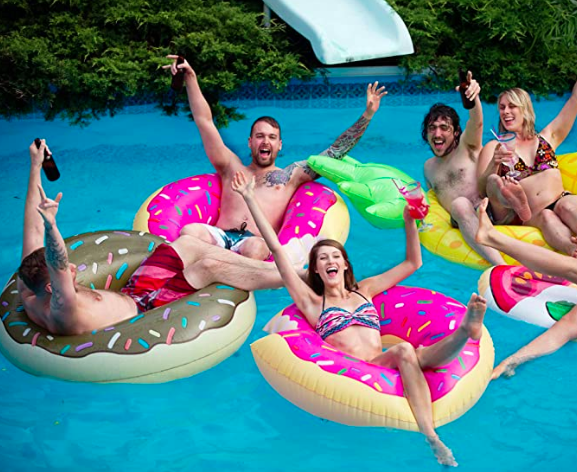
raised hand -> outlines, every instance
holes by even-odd
[[[171,64],[163,66],[163,69],[170,69],[172,74],[172,75],[176,75],[180,70],[184,70],[185,75],[196,76],[194,71],[185,58],[183,63],[177,65],[177,61],[179,57],[178,55],[167,55],[166,58],[174,60]]]
[[[472,72],[468,70],[467,75],[467,80],[468,86],[465,92],[466,97],[472,102],[480,93],[481,89],[480,84],[476,80],[472,78]],[[459,91],[460,86],[457,86],[455,90]]]
[[[58,193],[54,200],[47,197],[41,185],[37,185],[40,193],[40,203],[37,208],[44,221],[44,223],[47,228],[51,228],[55,223],[55,219],[58,209],[60,201],[62,197],[62,192]]]
[[[385,90],[385,86],[378,87],[378,81],[376,81],[372,84],[368,84],[367,89],[367,104],[366,113],[369,115],[368,118],[372,118],[372,117],[380,107],[380,101],[383,96],[387,94]]]
[[[253,175],[251,179],[248,179],[242,171],[238,171],[234,176],[231,185],[233,190],[239,194],[244,197],[251,196],[253,192],[255,185],[255,178]]]
[[[40,139],[41,144],[38,148],[35,141],[33,141],[29,148],[30,155],[31,161],[31,165],[39,167],[42,165],[44,158],[44,150],[46,149],[50,155],[52,154],[46,143],[45,139]]]

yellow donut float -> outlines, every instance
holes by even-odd
[[[427,250],[448,260],[475,269],[486,269],[492,265],[474,251],[463,238],[459,230],[451,226],[450,215],[440,204],[433,190],[429,190],[427,194],[430,205],[429,213],[425,221],[430,227],[419,233],[420,241]],[[495,228],[507,236],[532,244],[553,250],[545,241],[540,230],[536,228],[527,226],[516,226],[500,225]],[[564,189],[577,194],[577,153],[571,153],[557,156],[562,177]],[[520,265],[517,261],[502,252],[506,263],[510,265]]]

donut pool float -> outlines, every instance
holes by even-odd
[[[156,191],[142,204],[135,217],[133,225],[133,230],[150,232],[170,242],[175,240],[184,226],[191,223],[202,223],[216,225],[220,212],[221,178],[216,174],[203,174],[182,179],[167,185]],[[307,260],[309,251],[319,237],[334,239],[344,244],[348,236],[350,219],[346,205],[340,196],[331,189],[315,181],[311,181],[301,185],[290,200],[285,212],[283,223],[278,235],[280,241],[290,253],[297,256],[296,260]]]
[[[488,307],[500,314],[522,321],[546,328],[550,327],[577,305],[577,286],[564,279],[536,272],[523,266],[496,266],[485,271],[481,276],[478,283],[478,290],[487,301]]]
[[[190,376],[210,368],[233,354],[244,342],[253,326],[256,314],[256,305],[252,294],[229,286],[215,284],[169,304],[140,314],[115,325],[81,335],[65,336],[52,334],[29,319],[21,303],[14,274],[7,283],[0,297],[1,313],[0,352],[17,367],[31,374],[73,381],[98,382],[158,383]],[[69,238],[65,240],[70,261],[78,266],[77,281],[86,287],[119,291],[142,262],[163,239],[143,232],[125,231],[98,231]]]
[[[317,416],[348,425],[367,426],[380,426],[417,431],[418,427],[404,394],[399,371],[371,364],[343,353],[321,339],[295,306],[291,305],[272,319],[265,328],[271,334],[251,344],[251,349],[259,370],[270,385],[282,396],[304,410]],[[384,347],[406,340],[416,347],[435,344],[458,328],[466,311],[466,306],[437,292],[421,288],[396,286],[372,298],[380,317],[382,343]],[[488,385],[494,362],[494,351],[491,337],[484,326],[480,341],[469,340],[457,357],[450,364],[423,371],[432,395],[434,422],[436,428],[459,417],[475,404]]]
[[[433,190],[429,190],[427,194],[430,205],[429,213],[424,221],[429,225],[427,229],[419,233],[419,237],[423,246],[431,252],[440,256],[445,259],[471,268],[484,270],[492,265],[474,251],[463,238],[459,229],[453,228],[450,222],[450,215],[440,204]],[[545,241],[540,230],[534,227],[526,226],[498,225],[494,227],[502,233],[519,240],[553,250]],[[577,194],[577,153],[571,153],[557,156],[563,183],[564,189],[573,193]],[[505,253],[501,253],[506,263],[513,265],[519,265],[518,261],[513,259]]]

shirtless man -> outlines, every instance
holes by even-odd
[[[174,62],[164,68],[170,68],[174,75],[179,69],[184,71],[187,94],[192,114],[200,132],[206,154],[222,180],[222,190],[221,211],[216,227],[202,224],[187,225],[181,231],[181,235],[192,235],[208,243],[230,249],[244,256],[260,260],[266,259],[269,255],[269,251],[243,199],[231,189],[232,177],[240,170],[250,178],[255,175],[256,181],[255,195],[259,201],[268,220],[276,232],[280,230],[284,213],[291,197],[301,184],[319,178],[318,174],[308,167],[306,160],[293,163],[283,169],[276,167],[275,162],[282,145],[280,126],[275,119],[266,116],[257,119],[252,125],[248,145],[251,151],[252,161],[250,165],[244,166],[239,158],[224,143],[213,121],[210,108],[199,86],[196,74],[187,61],[177,66],[176,62],[177,56],[169,55]],[[367,91],[367,107],[359,120],[340,136],[331,147],[322,153],[339,160],[352,149],[364,133],[371,119],[379,107],[381,98],[387,93],[376,83],[369,85]]]
[[[486,210],[488,202],[486,198],[479,208],[479,228],[476,238],[480,244],[484,244],[495,248],[509,255],[534,271],[563,278],[577,284],[577,258],[555,253],[547,249],[514,239],[496,230],[487,215]],[[515,374],[515,370],[517,366],[533,359],[550,354],[556,351],[568,342],[577,338],[577,306],[575,306],[557,322],[544,333],[501,362],[493,371],[492,379],[498,378],[502,375],[509,377]],[[572,242],[577,245],[577,237],[572,237]]]
[[[467,75],[469,86],[465,93],[470,100],[474,100],[475,106],[469,112],[469,119],[463,133],[461,130],[459,116],[453,108],[440,104],[433,105],[424,119],[422,127],[422,137],[429,145],[435,155],[424,163],[424,173],[427,185],[435,191],[440,203],[450,214],[453,227],[459,228],[465,241],[479,254],[493,265],[505,264],[503,258],[496,250],[477,243],[474,238],[478,225],[476,210],[481,200],[477,187],[477,160],[482,148],[483,118],[482,107],[479,96],[480,86],[469,71]]]
[[[31,320],[54,334],[67,335],[79,334],[102,328],[177,299],[215,282],[231,285],[244,290],[279,287],[283,284],[277,271],[271,263],[251,260],[188,236],[182,236],[170,245],[162,244],[137,269],[121,293],[104,290],[93,290],[76,283],[76,265],[69,263],[65,244],[56,224],[56,216],[61,198],[61,192],[54,200],[47,198],[41,185],[40,173],[46,145],[43,139],[39,149],[33,142],[30,147],[31,165],[25,207],[22,261],[18,273],[17,286],[25,309]]]
[[[502,224],[523,224],[541,229],[546,242],[555,249],[570,255],[577,254],[577,246],[570,237],[577,232],[577,197],[564,189],[555,151],[569,134],[577,116],[577,83],[575,83],[571,95],[557,116],[539,133],[535,129],[535,115],[529,94],[522,89],[514,88],[502,92],[498,98],[500,132],[516,133],[514,149],[509,149],[496,140],[489,141],[483,149],[479,158],[479,167],[482,173],[478,183],[481,195],[489,197],[491,211],[496,221]],[[509,169],[506,164],[513,164],[518,175],[513,178],[507,176]]]

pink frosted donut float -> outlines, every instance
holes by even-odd
[[[378,366],[344,354],[322,340],[293,304],[272,319],[264,329],[271,334],[253,343],[251,349],[259,370],[272,387],[285,398],[306,411],[320,417],[344,424],[360,426],[380,426],[417,431],[417,425],[408,403],[403,395],[403,386],[399,371]],[[421,288],[396,286],[372,299],[380,315],[382,343],[384,347],[406,340],[416,347],[432,345],[453,332],[461,323],[467,307],[455,300],[437,292]],[[477,341],[469,340],[456,359],[446,365],[424,371],[431,392],[435,427],[441,426],[459,417],[475,404],[488,385],[494,362],[493,344],[487,328],[483,327],[482,338]]]
[[[182,227],[191,223],[216,224],[220,213],[221,179],[217,174],[205,174],[185,178],[169,184],[154,192],[141,206],[134,219],[133,229],[137,231],[145,231],[161,237],[169,242],[174,241],[178,236]],[[305,261],[310,249],[318,237],[335,239],[344,244],[348,236],[350,219],[346,205],[340,196],[331,189],[317,182],[312,181],[301,185],[291,199],[287,207],[279,236],[280,241],[293,253],[297,254]]]

